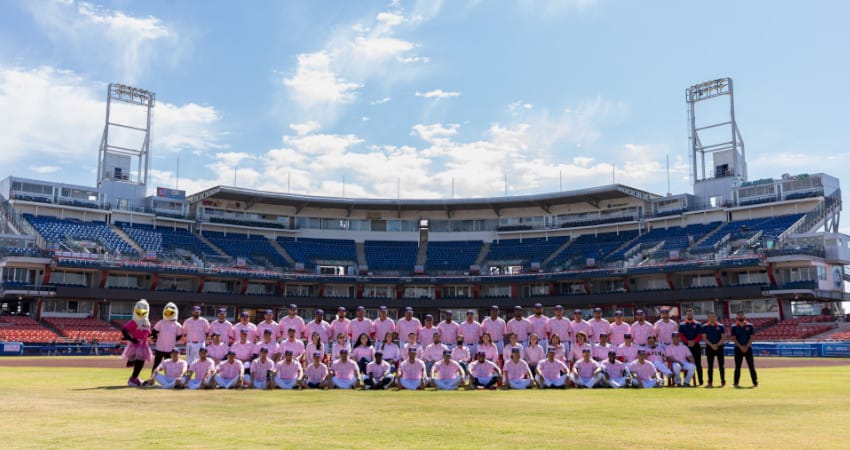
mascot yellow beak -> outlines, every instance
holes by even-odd
[[[173,318],[176,312],[173,309],[169,308],[167,310],[166,308],[163,314],[165,318],[169,319]]]
[[[148,315],[148,309],[138,308],[134,310],[136,317],[142,319],[147,317]]]

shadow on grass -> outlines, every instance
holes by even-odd
[[[70,390],[75,391],[81,391],[102,390],[111,390],[134,389],[138,389],[138,387],[133,387],[125,385],[119,385],[115,386],[99,386],[84,388],[75,388]]]

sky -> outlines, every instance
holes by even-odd
[[[848,114],[850,66],[846,45],[850,40],[850,2],[722,1],[715,2],[580,0],[425,1],[107,2],[9,0],[0,5],[0,173],[94,186],[108,82],[127,84],[156,92],[150,186],[178,187],[192,193],[218,185],[317,195],[392,198],[457,198],[527,194],[586,188],[616,182],[664,195],[667,190],[667,157],[672,193],[691,192],[685,88],[693,84],[726,76],[734,79],[736,116],[746,147],[750,179],[823,171],[842,179],[850,165]]]

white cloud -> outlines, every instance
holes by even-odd
[[[307,121],[307,122],[296,124],[289,124],[289,128],[296,132],[298,136],[303,136],[312,132],[319,129],[322,126],[316,121]]]
[[[457,97],[461,95],[461,92],[451,91],[444,91],[441,89],[436,89],[431,91],[423,92],[425,93],[416,91],[415,96],[419,97],[439,99]]]
[[[378,105],[387,103],[391,101],[391,97],[385,97],[378,99],[371,102],[370,101],[370,105]]]
[[[405,20],[404,16],[396,13],[388,12],[381,12],[376,16],[376,20],[384,23],[389,26],[396,26],[402,24]]]
[[[520,100],[510,103],[507,107],[507,111],[515,115],[519,114],[521,110],[532,110],[534,106],[530,103]]]
[[[39,174],[49,174],[53,173],[58,172],[61,168],[57,166],[42,165],[40,166],[29,166],[29,170]]]
[[[296,72],[292,77],[283,79],[283,84],[290,88],[294,100],[305,109],[311,109],[317,106],[330,105],[352,102],[356,97],[356,91],[364,85],[359,83],[349,82],[342,79],[331,69],[331,55],[327,50],[313,53],[299,54]]]
[[[437,123],[439,124],[428,124],[430,125],[417,124],[412,127],[413,131],[411,134],[414,134],[418,136],[424,141],[431,143],[435,142],[436,140],[445,139],[456,134],[460,124],[452,124],[444,125]]]

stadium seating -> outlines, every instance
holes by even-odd
[[[96,242],[102,245],[110,252],[117,251],[125,255],[136,254],[132,247],[112,230],[105,222],[83,222],[74,220],[24,214],[25,219],[41,234],[48,243],[60,243],[69,244],[73,241],[89,241]]]
[[[95,319],[85,318],[50,317],[43,319],[44,323],[58,330],[61,335],[68,338],[80,340],[84,339],[90,341],[95,339],[102,343],[105,342],[117,342],[121,340],[122,336],[120,331],[112,327],[109,323]]]
[[[205,231],[202,235],[229,255],[235,258],[245,258],[247,263],[251,265],[255,265],[279,267],[286,267],[290,264],[273,248],[266,237],[262,236]]]
[[[516,262],[520,264],[525,264],[531,262],[542,262],[556,250],[569,240],[569,236],[557,236],[559,237],[539,238],[513,239],[505,239],[491,243],[490,248],[485,260],[490,262],[507,261]]]
[[[850,340],[850,330],[844,330],[846,331],[841,331],[833,333],[826,337],[825,339],[830,340]]]
[[[483,241],[455,241],[451,242],[429,242],[427,249],[427,256],[426,269],[430,271],[466,271],[475,261],[483,245]]]
[[[632,231],[614,232],[594,234],[586,234],[578,237],[560,254],[556,258],[557,260],[576,263],[584,265],[587,258],[593,258],[598,261],[603,260],[610,253],[637,236],[637,231]]]
[[[401,241],[365,241],[365,254],[368,266],[370,270],[394,270],[412,272],[415,266],[418,249],[418,243],[409,241],[405,242]]]
[[[699,245],[697,251],[709,251],[727,235],[731,235],[731,239],[748,239],[755,235],[758,231],[764,231],[763,235],[776,237],[784,232],[801,218],[804,214],[790,214],[771,218],[735,221],[726,223]]]
[[[829,331],[835,326],[830,316],[806,316],[780,321],[776,325],[756,332],[755,338],[761,340],[792,340],[803,339]]]
[[[353,263],[357,260],[355,244],[353,240],[319,239],[304,238],[278,237],[277,241],[295,261],[302,263],[307,267],[311,269],[315,267],[317,261],[332,261],[349,262]]]
[[[0,316],[0,341],[18,341],[26,343],[42,343],[49,342],[58,337],[56,333],[43,327],[37,322],[30,317],[22,316]]]
[[[663,245],[656,252],[666,256],[672,251],[683,251],[689,247],[692,243],[697,241],[719,225],[718,221],[707,224],[694,224],[683,227],[657,228],[641,235],[635,242],[611,255],[608,259],[615,260],[623,259],[625,253],[636,245],[651,246],[655,246],[663,241]]]
[[[146,251],[156,252],[158,256],[167,256],[178,250],[185,250],[200,258],[206,255],[219,255],[216,251],[187,230],[164,227],[154,227],[150,225],[138,224],[131,224],[124,222],[115,222],[120,228]]]

